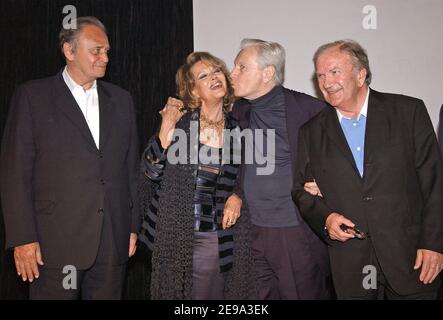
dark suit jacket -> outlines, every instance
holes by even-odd
[[[332,240],[329,249],[335,286],[339,297],[347,297],[364,294],[363,282],[363,267],[370,264],[371,244],[390,285],[400,294],[410,294],[433,289],[439,282],[426,286],[419,282],[419,270],[413,271],[417,248],[423,248],[443,253],[443,171],[441,158],[434,130],[425,106],[421,100],[399,95],[381,93],[371,90],[369,97],[364,152],[364,177],[360,176],[338,120],[335,109],[331,107],[324,110],[300,129],[299,154],[294,184],[293,197],[301,211],[302,215],[319,234],[324,234],[325,219],[332,212],[338,212],[351,220],[363,231],[368,231],[371,237],[365,240],[352,239],[344,243]],[[324,198],[314,197],[303,191],[305,175],[314,175]]]
[[[97,254],[104,215],[110,220],[115,244],[115,263],[123,263],[127,260],[130,232],[137,232],[141,221],[137,195],[137,182],[139,167],[138,140],[132,98],[128,92],[110,83],[99,81],[97,85],[100,114],[100,145],[98,150],[83,115],[60,73],[55,76],[26,83],[18,87],[13,96],[2,143],[1,158],[1,193],[6,234],[6,247],[13,247],[36,241],[40,242],[44,262],[47,267],[61,267],[72,264],[78,269],[85,269],[92,265]]]

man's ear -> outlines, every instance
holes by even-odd
[[[272,66],[268,66],[263,69],[263,79],[265,83],[269,83],[269,82],[274,80],[275,72],[275,68]]]
[[[63,50],[65,58],[70,61],[74,60],[74,49],[73,45],[67,42],[66,41],[63,45]]]
[[[362,68],[358,73],[358,83],[361,88],[364,84],[366,80],[367,72],[368,71],[364,68]]]

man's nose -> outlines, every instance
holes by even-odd
[[[100,57],[103,62],[108,63],[109,61],[108,53],[106,52],[104,52],[100,54]]]
[[[331,85],[331,78],[327,75],[325,75],[322,79],[321,81],[320,79],[320,85],[326,88],[330,87]]]

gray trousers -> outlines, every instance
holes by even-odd
[[[193,266],[193,273],[192,300],[224,300],[224,276],[220,272],[218,239],[217,232],[195,232],[194,241]]]

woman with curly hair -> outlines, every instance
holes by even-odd
[[[143,181],[142,188],[142,203],[145,213],[142,231],[139,238],[152,252],[151,299],[241,299],[256,298],[256,291],[251,270],[252,258],[249,242],[249,219],[247,214],[240,215],[241,208],[226,200],[234,191],[241,153],[241,144],[235,135],[225,134],[233,130],[239,130],[236,121],[229,115],[234,98],[228,71],[223,61],[206,52],[194,52],[189,55],[176,74],[177,93],[181,100],[170,98],[161,112],[162,122],[159,130],[149,141],[142,160]]]

